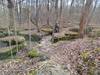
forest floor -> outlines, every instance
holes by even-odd
[[[86,38],[82,39],[78,39],[71,41],[62,41],[54,44],[53,45],[50,41],[51,36],[46,36],[48,37],[44,37],[41,42],[42,43],[38,44],[37,49],[38,47],[39,51],[47,55],[50,59],[51,60],[52,60],[62,65],[66,65],[66,66],[69,70],[71,66],[73,67],[74,65],[70,62],[73,61],[73,63],[78,62],[76,61],[75,61],[77,57],[76,55],[78,54],[78,51],[81,52],[85,50],[89,50],[91,51],[97,48],[100,48],[100,38],[94,40],[92,39]],[[40,58],[36,57],[38,58],[30,59],[26,57],[24,57],[20,59],[10,60],[10,62],[6,61],[8,62],[0,62],[0,74],[3,73],[5,74],[3,75],[12,75],[10,74],[20,72],[20,74],[25,75],[22,73],[26,73],[31,70],[38,67],[39,66],[38,63],[40,62]],[[21,52],[23,51],[20,52],[22,53],[19,55],[24,56],[21,54],[24,54],[28,51],[23,50],[24,53]]]
[[[45,36],[41,39],[40,43],[38,43],[32,46],[34,46],[34,48],[35,48],[41,53],[45,55],[45,56],[49,58],[50,59],[45,59],[47,60],[51,60],[59,64],[64,66],[64,68],[66,68],[71,71],[75,70],[74,67],[75,67],[78,62],[79,64],[80,58],[77,56],[79,56],[81,52],[87,51],[91,51],[90,52],[94,50],[95,49],[96,49],[100,48],[100,37],[93,39],[95,38],[88,38],[86,37],[82,39],[77,39],[79,38],[72,40],[68,40],[60,41],[56,43],[52,43],[51,40],[52,37],[49,35],[50,36]],[[28,71],[29,73],[29,71],[37,68],[41,65],[38,65],[42,62],[40,57],[37,57],[32,59],[28,57],[27,58],[27,54],[28,50],[25,48],[21,50],[17,53],[17,57],[19,58],[13,59],[9,59],[2,61],[0,59],[0,74],[7,75],[16,75],[17,73],[21,73],[18,75],[24,75],[24,72],[26,75]],[[62,28],[63,32],[61,34],[65,32],[68,32],[68,29],[64,28],[63,30]],[[100,53],[97,53],[95,57],[93,58],[98,57],[100,56]],[[4,50],[4,48],[1,48],[3,52]],[[32,43],[34,44],[34,42]]]

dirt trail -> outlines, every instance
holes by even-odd
[[[47,52],[51,50],[50,46],[52,45],[51,41],[50,41],[52,37],[50,36],[46,36],[44,37],[43,37],[40,44],[39,43],[40,48],[41,46],[40,51]]]

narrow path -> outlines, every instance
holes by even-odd
[[[49,47],[52,45],[51,40],[52,37],[50,36],[46,36],[44,37],[43,37],[40,44],[39,43],[40,48],[41,46],[40,51],[47,52],[52,49]]]

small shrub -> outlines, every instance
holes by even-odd
[[[28,52],[28,57],[32,58],[37,57],[41,56],[40,55],[40,54],[36,49],[32,49],[32,50]]]
[[[85,51],[81,53],[81,58],[84,60],[86,60],[89,56],[90,53],[87,51]]]

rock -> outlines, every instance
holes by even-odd
[[[49,61],[45,61],[41,63],[38,70],[37,71],[37,75],[70,75],[70,72],[68,70],[64,70],[61,65],[58,64],[50,60]]]
[[[41,56],[39,61],[44,61],[50,59],[48,56],[44,55],[42,56]]]

